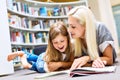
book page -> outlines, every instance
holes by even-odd
[[[107,66],[103,68],[98,68],[88,67],[84,67],[72,70],[71,72],[80,71],[88,71],[101,72],[114,72],[116,68],[116,66]]]

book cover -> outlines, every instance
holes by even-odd
[[[45,7],[41,7],[39,10],[40,17],[41,16],[47,16],[47,8]]]

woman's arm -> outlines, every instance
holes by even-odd
[[[106,65],[112,65],[113,63],[113,52],[112,54],[113,50],[113,49],[111,45],[108,45],[104,51],[103,54],[103,56],[98,59],[94,60],[92,64],[93,67],[104,67]]]
[[[101,57],[101,60],[106,62],[105,65],[112,65],[113,63],[113,52],[112,54],[113,50],[113,49],[111,45],[108,45],[108,47],[106,47],[105,51],[103,53],[103,57]]]

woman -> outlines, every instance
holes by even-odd
[[[72,69],[78,68],[82,66],[90,66],[94,67],[99,68],[105,67],[107,65],[111,65],[115,62],[116,54],[113,44],[114,42],[110,32],[108,30],[103,23],[97,22],[95,19],[93,14],[91,10],[84,6],[78,6],[80,7],[76,7],[70,10],[68,14],[68,17],[69,31],[71,35],[74,40],[75,45],[75,57],[77,57],[74,61],[71,68]]]

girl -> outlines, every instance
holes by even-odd
[[[107,65],[111,65],[115,62],[116,54],[113,44],[114,43],[111,34],[105,26],[104,24],[96,21],[93,14],[91,10],[84,6],[78,6],[80,7],[76,7],[69,11],[68,16],[69,31],[73,39],[74,37],[75,41],[75,57],[77,57],[74,61],[72,65],[71,69],[74,69],[83,66],[90,66],[98,68],[101,68],[106,66]],[[89,64],[90,62],[90,65]]]
[[[24,68],[30,69],[40,72],[47,72],[56,71],[64,69],[67,69],[71,67],[74,57],[73,55],[73,51],[71,46],[72,46],[70,41],[70,37],[66,27],[62,22],[57,22],[55,23],[50,27],[49,36],[48,44],[46,52],[41,54],[38,56],[37,56],[33,54],[31,54],[25,51],[24,52],[22,51],[15,52],[9,55],[8,56],[8,61],[13,60],[16,56],[20,56],[21,57],[21,61],[23,65]],[[32,61],[32,63],[27,63],[30,61]]]

